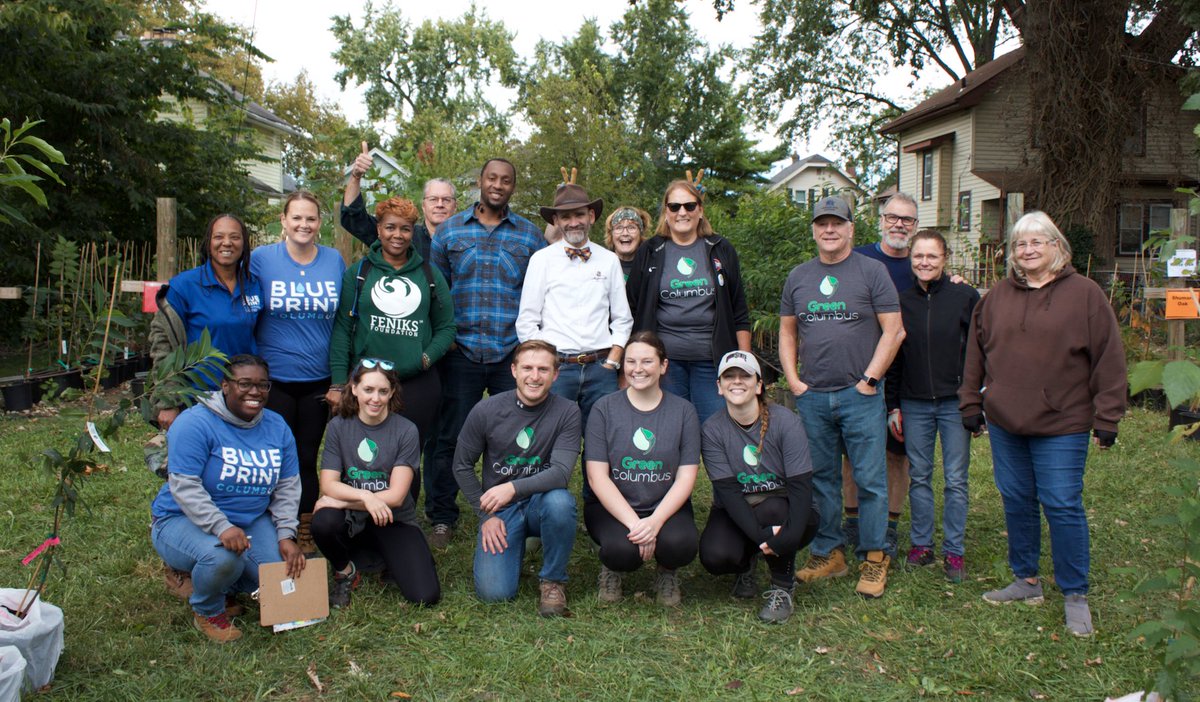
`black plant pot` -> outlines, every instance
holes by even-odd
[[[69,388],[83,390],[84,386],[82,371],[77,368],[66,370],[54,370],[36,374],[33,377],[40,389],[45,382],[50,381],[49,397],[57,397]]]
[[[1176,408],[1171,411],[1169,417],[1169,430],[1177,426],[1186,426],[1200,422],[1200,411],[1194,411],[1184,408]],[[1200,441],[1200,431],[1190,434],[1190,439]]]
[[[106,367],[101,377],[100,384],[101,388],[106,389],[112,389],[120,386],[123,381],[122,372],[122,368],[115,363]]]
[[[11,412],[28,410],[34,406],[34,381],[21,376],[15,376],[10,378],[0,379],[0,391],[3,397],[5,410]]]
[[[1131,395],[1129,399],[1130,405],[1153,411],[1162,411],[1167,409],[1167,404],[1165,392],[1160,388],[1149,388],[1135,395]]]
[[[139,372],[134,375],[130,382],[130,396],[136,407],[140,408],[143,401],[142,395],[145,391],[147,372]]]

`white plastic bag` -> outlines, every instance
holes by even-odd
[[[0,646],[0,702],[18,702],[25,681],[26,663],[19,649],[14,646]]]
[[[0,646],[15,646],[25,659],[27,680],[34,691],[52,682],[55,667],[64,647],[64,623],[62,611],[59,607],[43,602],[39,596],[34,602],[24,619],[19,619],[7,610],[17,610],[28,594],[28,590],[0,588],[0,604],[8,609],[0,609]]]

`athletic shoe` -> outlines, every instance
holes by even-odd
[[[865,559],[859,566],[860,578],[856,588],[856,593],[869,598],[878,598],[883,596],[886,587],[887,577],[887,570],[890,563],[890,558],[884,551],[869,551]]]
[[[907,564],[911,566],[926,566],[935,562],[935,557],[932,549],[926,546],[913,546],[910,550],[907,556]]]
[[[431,547],[437,549],[443,549],[447,548],[451,540],[453,532],[451,525],[443,523],[437,523],[432,526],[429,541]]]
[[[657,601],[660,605],[670,607],[678,606],[681,601],[681,594],[679,581],[676,571],[659,567],[657,571],[657,575],[653,585]]]
[[[963,557],[958,555],[950,554],[946,554],[944,561],[944,570],[946,579],[950,582],[955,583],[961,583],[963,580],[965,567]]]
[[[1070,633],[1078,637],[1090,637],[1094,632],[1090,611],[1087,601],[1087,596],[1082,594],[1073,594],[1065,596],[1064,606],[1066,626]]]
[[[184,600],[188,600],[193,592],[193,584],[190,572],[177,570],[164,563],[164,583],[169,593],[178,598]]]
[[[897,527],[889,525],[886,529],[885,536],[885,551],[889,557],[893,556],[897,553],[898,538]]]
[[[737,574],[734,583],[732,591],[732,596],[736,598],[747,599],[755,597],[760,591],[757,584],[756,572],[757,568],[758,555],[757,554],[751,558],[750,565],[745,572]]]
[[[622,582],[623,578],[622,574],[611,570],[602,565],[600,571],[598,581],[598,598],[601,602],[610,603],[619,602],[622,598]]]
[[[335,571],[333,578],[334,582],[329,594],[329,603],[331,608],[336,609],[346,608],[350,604],[352,591],[358,587],[361,581],[361,572],[352,564],[352,571],[346,575]]]
[[[538,608],[538,614],[543,617],[562,616],[566,613],[567,602],[564,584],[546,580],[540,580],[540,596]]]
[[[235,641],[242,637],[242,633],[229,619],[225,612],[209,617],[193,612],[193,626],[207,636],[211,641],[222,644]]]
[[[792,593],[788,590],[773,585],[761,595],[767,600],[758,615],[761,621],[768,623],[784,623],[789,619],[793,611]]]
[[[1018,578],[1004,588],[983,593],[983,600],[992,604],[1007,604],[1013,602],[1021,602],[1027,605],[1041,605],[1044,600],[1042,588],[1040,581],[1031,584],[1022,578]]]
[[[842,529],[844,536],[844,542],[848,551],[854,554],[857,550],[859,539],[859,523],[857,518],[851,520],[847,519],[843,521]]]
[[[845,561],[844,552],[840,549],[836,549],[826,556],[811,554],[805,566],[795,573],[796,580],[807,583],[829,578],[840,577],[847,575],[849,571]]]

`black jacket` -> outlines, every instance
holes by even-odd
[[[715,366],[724,354],[738,348],[736,331],[751,331],[751,324],[743,287],[738,256],[731,243],[718,235],[714,234],[701,239],[708,245],[708,262],[716,282],[715,315],[711,349]],[[668,237],[656,236],[642,244],[635,255],[626,285],[629,303],[634,318],[633,331],[649,330],[657,332],[658,290]]]
[[[978,291],[970,285],[953,283],[944,275],[939,279],[931,282],[927,291],[917,284],[899,295],[902,318],[906,336],[888,373],[885,388],[888,410],[898,408],[900,398],[929,400],[956,398],[961,381],[966,349],[966,341],[973,311],[980,298]]]

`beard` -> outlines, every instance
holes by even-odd
[[[903,234],[893,234],[889,231],[884,233],[883,241],[891,248],[899,250],[907,250],[909,246],[909,241],[907,236]]]
[[[582,228],[562,229],[559,230],[567,243],[574,247],[580,247],[588,241],[588,237],[587,228]]]

